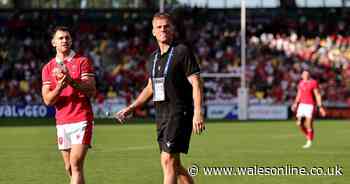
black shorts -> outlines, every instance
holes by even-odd
[[[177,112],[169,114],[157,114],[156,120],[157,126],[157,139],[161,153],[163,151],[169,153],[188,153],[191,135],[192,133],[192,128],[193,110],[189,111],[182,110],[178,110]]]

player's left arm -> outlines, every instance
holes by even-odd
[[[193,127],[193,132],[197,134],[200,134],[205,128],[204,120],[202,110],[203,89],[203,82],[198,73],[197,74],[193,74],[187,77],[188,80],[192,86],[193,91],[192,94],[194,102],[194,108]]]
[[[96,82],[95,77],[94,70],[91,63],[88,59],[84,59],[86,60],[82,61],[81,68],[82,74],[81,74],[79,82],[78,81],[73,79],[69,76],[69,72],[66,73],[67,77],[66,79],[69,85],[85,94],[86,96],[91,97],[95,96],[97,90],[96,89]]]
[[[315,88],[313,91],[314,95],[316,99],[317,106],[321,115],[321,116],[325,116],[326,114],[325,108],[323,106],[322,102],[322,98],[318,88]]]
[[[205,128],[204,119],[202,110],[203,90],[203,82],[200,76],[200,68],[198,63],[197,62],[193,52],[188,48],[184,46],[182,51],[184,54],[184,56],[182,64],[184,73],[192,87],[192,95],[194,103],[194,114],[192,122],[193,124],[193,133],[200,134]]]
[[[86,76],[87,77],[83,77],[80,82],[78,82],[70,78],[69,85],[70,85],[74,88],[84,93],[86,96],[91,97],[95,96],[97,90],[96,89],[96,82],[94,77]]]

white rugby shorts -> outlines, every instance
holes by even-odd
[[[300,117],[299,118],[303,117],[312,118],[313,116],[314,109],[314,105],[310,104],[306,104],[300,103],[298,106],[296,117]]]
[[[76,144],[83,144],[91,146],[94,122],[82,121],[81,122],[59,125],[56,126],[57,130],[57,139],[58,149],[61,150],[66,150],[71,148],[71,145]]]

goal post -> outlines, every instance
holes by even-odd
[[[241,69],[240,73],[241,85],[239,89],[238,90],[238,104],[239,108],[238,119],[241,120],[247,120],[248,118],[248,100],[249,96],[248,89],[246,86],[246,78],[245,74],[246,68],[246,9],[245,0],[241,0]]]
[[[238,119],[241,120],[247,120],[248,118],[248,106],[249,92],[248,88],[242,88],[242,87],[238,89]]]

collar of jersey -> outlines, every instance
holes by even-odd
[[[70,51],[69,55],[65,58],[63,59],[69,62],[71,62],[71,61],[75,55],[76,54],[75,51],[71,50]],[[56,58],[54,59],[58,60],[60,59],[56,56]]]
[[[157,51],[159,53],[160,57],[160,58],[164,56],[168,55],[168,54],[173,46],[174,47],[175,47],[175,43],[176,42],[172,41],[168,49],[165,53],[161,54],[161,51],[159,47]]]

